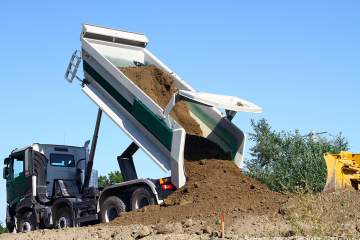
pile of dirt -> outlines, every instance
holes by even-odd
[[[153,65],[147,65],[149,66],[131,67],[123,67],[119,69],[163,109],[165,108],[173,94],[178,91],[177,87],[175,85],[173,77],[170,74],[163,71]],[[187,134],[202,136],[202,132],[200,127],[198,123],[190,116],[189,112],[189,108],[186,102],[179,101],[172,110],[171,115],[179,124],[183,126]]]
[[[230,223],[237,218],[248,215],[268,215],[276,214],[281,205],[288,199],[283,194],[272,192],[264,186],[256,181],[242,174],[241,170],[231,161],[214,159],[194,161],[186,161],[186,170],[188,177],[186,185],[176,191],[166,199],[163,205],[159,206],[149,206],[139,210],[123,214],[120,218],[117,219],[112,223],[124,225],[132,223],[151,224],[155,224],[162,221],[167,222],[184,220],[189,218],[207,221],[210,225],[215,224],[221,212],[225,213],[227,223]]]

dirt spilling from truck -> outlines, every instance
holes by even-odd
[[[209,158],[218,159],[231,159],[230,153],[226,152],[219,146],[215,143],[203,137],[203,134],[199,124],[194,120],[190,113],[188,103],[182,101],[178,101],[170,114],[185,130],[187,134],[185,144],[184,158],[188,160],[197,160]],[[149,66],[131,67],[123,67],[119,68],[123,73],[162,108],[165,108],[173,94],[178,91],[173,77],[170,73],[165,72],[153,65],[147,65]]]
[[[231,155],[215,143],[203,137],[199,124],[192,117],[186,102],[178,102],[170,115],[187,131],[184,154],[187,179],[186,185],[169,196],[161,206],[149,206],[137,211],[125,213],[113,223],[125,225],[131,223],[150,224],[154,223],[184,220],[189,218],[205,220],[215,223],[213,219],[218,219],[220,213],[224,212],[229,221],[248,214],[263,215],[269,213],[276,213],[280,206],[287,199],[284,195],[270,191],[265,186],[250,178],[245,176],[237,166],[231,161]],[[172,96],[177,90],[173,77],[153,65],[148,66],[119,68],[122,72],[138,86],[160,106],[164,108]]]
[[[131,80],[162,108],[164,109],[172,96],[178,89],[175,85],[174,79],[170,74],[163,71],[153,65],[147,65],[149,66],[131,67],[124,67],[118,68]],[[187,103],[183,101],[179,101],[172,110],[171,115],[179,124],[183,126],[187,134],[202,136],[202,132],[200,127],[198,123],[191,117],[189,111],[189,107]]]

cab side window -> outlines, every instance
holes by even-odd
[[[24,159],[20,157],[16,157],[18,158],[14,158],[13,163],[13,178],[17,178],[19,176],[24,173]]]

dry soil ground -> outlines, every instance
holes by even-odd
[[[360,215],[357,210],[360,204],[358,200],[360,196],[359,192],[349,191],[343,192],[318,194],[316,195],[293,195],[274,212],[268,211],[264,214],[247,211],[243,211],[236,209],[231,213],[227,214],[225,218],[225,239],[360,239]],[[126,225],[116,224],[103,224],[87,227],[59,230],[40,230],[29,233],[11,234],[4,234],[0,235],[0,239],[17,239],[21,240],[30,239],[38,240],[49,239],[53,240],[94,239],[188,239],[219,239],[220,230],[220,226],[218,221],[214,218],[205,220],[189,218],[182,221],[160,221],[159,223],[147,225],[137,224]]]
[[[225,239],[360,239],[360,214],[358,211],[360,204],[358,200],[360,197],[360,193],[353,191],[342,191],[344,192],[317,194],[318,195],[293,195],[275,211],[268,211],[263,214],[260,212],[244,211],[238,209],[225,215]],[[29,239],[38,240],[53,239],[57,240],[90,239],[106,239],[110,240],[121,239],[219,239],[220,228],[217,216],[205,220],[189,218],[182,221],[160,221],[159,223],[147,225],[137,224],[128,225],[114,224],[103,224],[87,227],[59,230],[40,230],[29,233],[13,234],[4,234],[0,235],[0,239],[19,240],[25,240]]]

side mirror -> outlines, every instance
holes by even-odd
[[[3,169],[3,177],[4,179],[8,179],[9,173],[9,167],[7,166],[6,165]]]
[[[12,158],[8,157],[4,159],[4,165],[9,165],[11,161],[11,159]]]
[[[3,177],[4,179],[8,179],[10,171],[9,173],[9,166],[11,162],[11,158],[9,157],[8,157],[4,159],[4,165],[5,165],[3,169]]]

